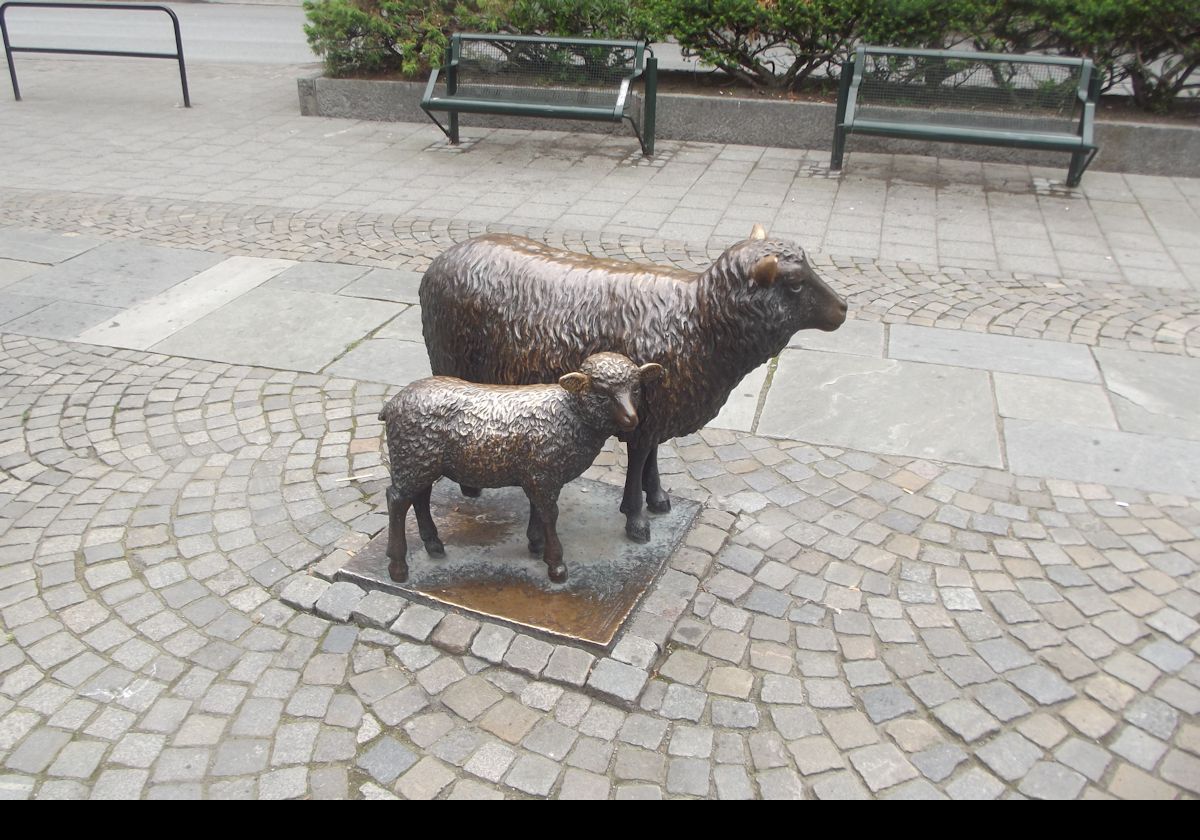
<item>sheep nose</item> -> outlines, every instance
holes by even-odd
[[[629,398],[619,398],[614,405],[613,415],[614,421],[621,430],[626,432],[631,431],[637,426],[638,422],[637,412]]]

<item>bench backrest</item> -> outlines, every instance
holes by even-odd
[[[513,88],[513,98],[528,98],[532,87],[540,101],[553,101],[560,96],[565,104],[578,102],[581,89],[588,99],[603,99],[614,102],[621,98],[629,83],[642,72],[645,48],[645,42],[489,34],[452,34],[450,50],[451,60],[456,62],[457,95],[470,97],[474,88],[490,98],[503,98],[504,88]]]
[[[847,120],[913,121],[913,109],[924,111],[923,123],[1077,134],[1083,107],[1088,98],[1092,69],[1089,59],[928,50],[909,50],[860,46],[857,50]]]

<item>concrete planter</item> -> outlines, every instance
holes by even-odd
[[[823,103],[659,93],[657,137],[661,139],[812,149],[830,149],[836,107]],[[1200,126],[1125,122],[1097,122],[1096,137],[1101,149],[1092,169],[1154,175],[1200,177]],[[391,121],[424,122],[428,119],[418,105],[426,85],[418,82],[331,79],[321,76],[298,79],[299,104],[303,115]],[[850,136],[847,152],[862,151],[932,155],[953,159],[1030,164],[1067,168],[1067,155],[1026,150]],[[566,120],[537,120],[468,114],[463,118],[466,131],[472,126],[582,131],[633,135],[628,126]]]

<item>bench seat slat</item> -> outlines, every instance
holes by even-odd
[[[860,119],[844,126],[848,132],[924,140],[1011,146],[1036,149],[1075,151],[1087,147],[1079,135],[993,129],[980,129],[933,123],[923,124],[865,120]]]
[[[486,113],[581,119],[620,122],[623,116],[615,113],[613,108],[606,109],[582,106],[570,106],[535,102],[517,101],[478,100],[453,96],[436,96],[423,103],[423,108],[442,111],[456,111],[466,113]]]

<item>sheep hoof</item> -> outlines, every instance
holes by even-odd
[[[403,583],[407,581],[409,576],[409,570],[407,564],[402,562],[394,562],[389,564],[388,568],[389,576],[394,582]]]
[[[438,539],[433,539],[424,542],[425,547],[428,554],[431,557],[441,558],[445,556],[445,551],[444,544]]]
[[[568,573],[565,564],[560,563],[548,568],[548,575],[550,580],[555,583],[565,583],[568,578]]]
[[[643,519],[639,520],[627,520],[626,531],[627,536],[632,540],[639,543],[646,543],[650,541],[650,526],[648,521]]]
[[[544,543],[538,543],[530,542],[528,545],[529,552],[532,556],[539,557],[543,554],[544,548]]]
[[[669,497],[664,494],[661,498],[648,497],[646,503],[647,508],[651,513],[662,514],[671,512],[671,503]]]
[[[482,492],[481,488],[462,485],[460,487],[462,495],[469,498],[478,498],[481,496]]]

